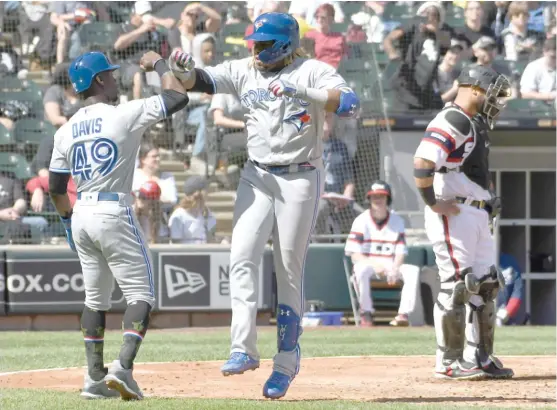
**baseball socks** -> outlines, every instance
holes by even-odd
[[[104,347],[104,338],[106,315],[106,311],[98,311],[85,306],[81,318],[81,328],[84,339],[89,376],[95,381],[100,381],[106,376],[106,369],[104,365],[103,351]]]
[[[125,312],[123,322],[123,328],[124,332],[123,337],[123,343],[120,351],[119,358],[121,365],[124,369],[132,369],[134,361],[142,341],[146,333],[149,322],[151,307],[146,301],[135,301],[129,304]]]

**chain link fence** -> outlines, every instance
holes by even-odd
[[[261,11],[292,11],[294,6],[314,15],[296,15],[303,36],[302,44],[308,55],[329,62],[336,50],[326,50],[318,35],[310,35],[319,9],[310,2],[298,5],[291,2],[188,2],[139,2],[40,3],[28,2],[4,2],[1,9],[0,67],[0,229],[4,243],[55,243],[63,241],[64,232],[48,196],[48,169],[54,132],[81,107],[81,101],[73,92],[67,76],[68,62],[82,52],[94,50],[105,52],[113,62],[122,66],[116,73],[122,102],[160,93],[160,82],[157,75],[145,74],[139,69],[139,58],[148,50],[156,51],[166,58],[175,47],[191,52],[198,67],[250,56],[250,45],[242,38],[253,29],[251,19]],[[423,43],[412,66],[410,29],[429,24],[430,12],[420,8],[423,2],[336,2],[328,30],[342,37],[342,57],[332,63],[362,99],[362,116],[347,120],[331,115],[326,120],[324,137],[326,177],[325,195],[321,200],[314,240],[320,242],[339,241],[349,232],[353,219],[368,206],[365,195],[371,183],[382,176],[389,181],[392,167],[388,158],[381,158],[380,144],[390,144],[390,116],[430,114],[447,100],[459,69],[478,62],[458,55],[464,48],[463,39],[455,35],[448,44],[437,44],[431,51]],[[147,219],[142,224],[151,242],[219,242],[230,237],[234,192],[247,155],[245,150],[244,109],[235,96],[191,93],[188,108],[146,130],[139,155],[134,192],[145,201],[145,209],[136,211]],[[184,206],[202,226],[194,236],[178,235],[181,225],[172,234],[173,213]],[[464,26],[466,10],[447,2],[434,7],[445,25],[454,30]],[[541,45],[535,54],[508,62],[503,52],[494,57],[512,76],[518,94],[518,83],[527,63],[541,55]],[[554,111],[541,101],[515,99],[514,107],[554,117]],[[153,211],[143,185],[147,180],[156,180],[162,191],[157,210]],[[553,30],[555,21],[545,13],[546,30]],[[425,73],[426,82],[420,82],[415,73]],[[68,190],[75,200],[75,186]],[[201,206],[200,214],[193,210]]]

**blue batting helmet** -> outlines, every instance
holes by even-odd
[[[274,41],[273,46],[261,51],[258,55],[259,60],[266,64],[273,64],[292,54],[298,48],[300,43],[299,26],[295,18],[288,14],[272,12],[261,14],[254,22],[254,33],[244,38],[247,40],[252,40],[257,42]]]
[[[71,63],[68,71],[70,80],[76,93],[81,93],[89,89],[96,75],[105,71],[112,71],[117,69],[121,66],[111,64],[105,54],[95,51],[85,53],[79,56]]]

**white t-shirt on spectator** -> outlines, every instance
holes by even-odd
[[[556,90],[556,70],[550,70],[545,61],[545,57],[542,57],[529,63],[526,67],[520,81],[520,87],[521,93],[535,91],[533,92],[545,93],[549,93]]]
[[[42,19],[44,15],[49,12],[49,6],[47,3],[43,3],[31,1],[21,1],[21,6],[27,16],[31,21],[36,22]]]
[[[157,182],[161,189],[161,201],[165,204],[175,205],[178,201],[178,197],[176,185],[174,177],[172,173],[166,172],[162,172]],[[140,167],[135,170],[132,187],[133,192],[137,192],[143,184],[150,179]]]
[[[246,3],[246,9],[253,9],[253,17],[254,19],[258,17],[265,4],[265,0],[247,0]]]
[[[170,237],[173,243],[194,244],[198,244],[207,243],[207,233],[213,230],[216,225],[216,219],[210,211],[206,219],[203,215],[193,216],[183,208],[176,208],[170,217],[168,225],[170,230]]]
[[[217,109],[221,109],[226,117],[231,118],[235,120],[244,120],[244,115],[247,111],[243,107],[240,101],[236,96],[229,94],[215,94],[212,99],[211,104],[208,110],[208,116],[212,121],[213,111]]]
[[[311,26],[315,26],[316,22],[314,18],[314,14],[319,7],[324,4],[330,4],[334,7],[335,11],[335,22],[343,22],[345,17],[338,1],[316,0],[303,0],[301,1],[292,1],[288,13],[293,14],[305,16],[306,22]]]

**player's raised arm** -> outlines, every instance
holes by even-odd
[[[167,62],[157,53],[153,51],[150,51],[141,57],[140,65],[143,70],[147,72],[154,71],[161,77],[161,85],[162,91],[161,96],[167,115],[170,115],[182,109],[188,104],[189,100],[186,89],[180,80],[175,77],[169,67]]]
[[[358,112],[360,106],[360,102],[359,98],[353,90],[347,85],[345,81],[331,66],[317,61],[313,61],[313,75],[312,86],[306,86],[300,83],[294,84],[286,80],[279,77],[270,84],[269,89],[278,97],[285,96],[302,100],[323,107],[325,111],[334,113],[341,117],[354,117]]]
[[[169,65],[176,77],[181,81],[185,88],[189,91],[205,93],[211,95],[219,93],[224,94],[236,94],[236,90],[232,76],[232,69],[230,60],[212,67],[195,68],[195,63],[191,54],[178,50],[174,50],[169,58]]]

